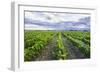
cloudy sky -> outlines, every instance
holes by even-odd
[[[24,15],[25,19],[24,17],[25,29],[28,30],[89,30],[90,28],[90,15],[86,14],[81,14],[67,13],[62,13],[48,12],[33,12],[25,11],[25,17]]]

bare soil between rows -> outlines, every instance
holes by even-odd
[[[58,39],[57,35],[55,36],[50,40],[49,41],[45,47],[43,49],[40,54],[35,60],[36,61],[46,61],[49,60],[47,61],[51,60],[55,60],[53,57],[52,53],[54,50],[57,44],[57,37]],[[65,48],[68,52],[68,58],[65,60],[70,59],[85,59],[86,58],[80,51],[77,47],[73,46],[72,42],[69,41],[71,40],[69,40],[65,37],[63,33],[62,34],[62,40]]]

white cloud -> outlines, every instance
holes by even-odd
[[[55,15],[62,21],[77,21],[81,18],[87,17],[91,15],[79,14],[74,14],[64,13],[60,13]]]
[[[35,25],[30,24],[26,24],[25,27],[26,30],[55,30],[52,28],[46,27],[37,25],[33,24]]]
[[[79,29],[83,28],[87,28],[87,26],[83,25],[81,25],[81,24],[77,26],[73,26],[73,24],[67,25],[67,23],[63,24],[57,24],[55,23],[66,22],[71,21],[78,22],[80,18],[90,17],[88,16],[90,15],[80,14],[76,14],[62,13],[54,13],[50,12],[52,13],[48,12],[25,12],[25,18],[27,18],[32,21],[34,22],[35,21],[39,23],[39,25],[35,24],[25,24],[25,29],[41,30],[50,30],[59,29],[74,28],[79,28]],[[50,26],[49,28],[49,24],[51,26],[56,25],[59,27],[55,27],[55,26],[51,28]],[[47,27],[46,25],[45,27],[43,22],[47,22],[47,25],[46,23]],[[40,25],[41,23],[41,27]]]
[[[27,18],[32,20],[45,21],[45,17],[44,16],[39,14],[40,13],[34,12],[25,12],[25,18]]]
[[[90,15],[80,14],[76,14],[62,13],[56,13],[42,12],[25,12],[25,17],[33,20],[45,21],[46,22],[57,23],[63,21],[78,21],[80,18],[87,17]]]

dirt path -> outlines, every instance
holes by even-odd
[[[46,60],[44,61],[48,60],[52,60],[53,56],[52,58],[52,52],[56,45],[57,37],[57,35],[55,35],[48,43],[45,47],[46,48],[42,48],[44,49],[42,50],[40,55],[34,60],[37,61],[43,61]]]
[[[63,43],[68,52],[69,56],[68,54],[68,59],[82,59],[86,57],[80,52],[80,51],[77,47],[73,46],[73,44],[65,37],[63,33],[62,32],[62,37]]]

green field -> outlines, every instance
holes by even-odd
[[[55,31],[51,30],[47,31],[43,30],[45,31],[33,30],[25,30],[24,37],[24,61],[38,61],[53,60],[60,60],[75,59],[83,59],[90,58],[90,32],[86,31]]]

